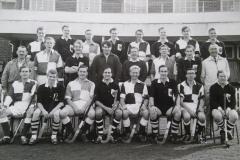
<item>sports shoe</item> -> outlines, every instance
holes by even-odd
[[[140,141],[143,143],[147,141],[147,139],[146,135],[140,134],[139,137]]]
[[[89,142],[89,141],[86,134],[81,134],[81,138],[82,142],[86,143]]]
[[[21,136],[21,144],[23,145],[27,145],[28,144],[28,140],[25,136]]]
[[[33,145],[37,143],[37,139],[33,138],[30,138],[29,143],[27,144],[32,145]]]
[[[74,137],[74,133],[70,133],[64,141],[64,142],[69,143],[70,143],[70,142],[73,138]]]
[[[10,144],[10,137],[4,137],[0,139],[0,144]]]
[[[58,141],[56,137],[52,138],[51,139],[51,143],[55,145],[59,144],[58,143]]]
[[[172,133],[169,138],[171,139],[169,139],[170,141],[171,142],[175,144],[179,143],[180,142],[179,135],[178,137],[177,133]]]
[[[102,136],[98,136],[95,142],[96,143],[98,144],[102,142],[103,139]]]
[[[185,143],[189,143],[191,140],[191,135],[189,134],[185,134],[181,140]]]

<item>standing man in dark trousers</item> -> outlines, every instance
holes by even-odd
[[[57,38],[55,46],[54,48],[61,56],[64,63],[65,63],[67,58],[72,56],[73,54],[73,49],[72,51],[73,47],[74,39],[71,38],[70,33],[70,27],[66,25],[63,25],[62,28],[63,35],[58,39]]]
[[[117,28],[111,28],[109,32],[110,34],[110,39],[107,41],[110,41],[112,44],[112,48],[111,52],[119,57],[121,64],[123,64],[128,58],[126,51],[126,49],[125,45],[123,41],[119,40],[118,35]]]

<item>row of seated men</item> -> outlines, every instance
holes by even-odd
[[[66,88],[57,80],[58,76],[58,72],[53,69],[48,70],[46,77],[46,81],[37,87],[38,82],[29,78],[31,71],[29,67],[24,65],[20,67],[20,79],[13,82],[5,99],[1,108],[0,117],[0,121],[5,136],[0,140],[1,144],[8,144],[10,141],[10,129],[8,117],[24,115],[24,126],[22,131],[21,140],[22,144],[35,144],[37,141],[37,137],[40,115],[47,119],[52,118],[52,130],[51,141],[54,145],[58,143],[57,134],[60,122],[63,124],[69,134],[65,141],[68,142],[74,137],[75,132],[70,119],[71,116],[77,116],[84,122],[80,134],[82,139],[86,140],[86,133],[95,120],[96,123],[98,135],[96,142],[103,142],[103,120],[106,115],[111,116],[111,140],[116,143],[119,138],[116,130],[121,120],[123,124],[123,134],[120,139],[125,140],[129,138],[131,130],[131,117],[137,117],[138,121],[136,122],[139,126],[138,133],[141,141],[146,141],[146,127],[150,118],[152,130],[151,139],[155,142],[159,141],[158,132],[158,125],[159,117],[163,115],[168,117],[168,121],[171,121],[170,134],[169,138],[173,142],[177,142],[182,141],[186,142],[190,141],[190,122],[191,118],[197,118],[197,124],[195,136],[200,135],[206,125],[206,116],[204,112],[204,103],[205,99],[204,88],[202,84],[196,81],[196,69],[193,67],[186,69],[185,80],[179,84],[174,80],[169,77],[169,71],[166,65],[160,65],[156,71],[160,76],[152,81],[150,86],[140,80],[141,68],[136,65],[132,65],[129,69],[129,79],[120,84],[113,80],[113,71],[111,66],[104,66],[101,80],[96,84],[88,79],[88,67],[82,63],[77,69],[77,77],[68,83]],[[221,139],[223,143],[226,131],[229,140],[233,139],[231,132],[238,118],[238,115],[235,109],[235,90],[227,81],[227,75],[224,71],[220,70],[216,74],[217,80],[210,88],[210,107],[213,118],[220,129]],[[186,133],[183,137],[179,137],[178,129],[182,119]],[[224,125],[223,120],[227,116],[227,130],[224,130]],[[29,141],[26,136],[31,126],[31,137]],[[37,105],[33,105],[34,101],[30,100],[35,98],[35,91],[37,96],[36,101]],[[103,48],[109,45],[103,44]],[[94,100],[94,105],[91,104]]]

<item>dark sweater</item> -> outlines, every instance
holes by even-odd
[[[233,86],[229,84],[225,85],[223,89],[219,84],[220,83],[214,83],[210,88],[210,104],[211,110],[216,109],[220,106],[223,110],[224,108],[224,93],[230,95],[230,100],[229,102],[226,98],[226,108],[229,107],[234,110],[236,102],[235,95],[235,90]]]
[[[160,56],[159,47],[162,45],[164,45],[160,42],[158,41],[154,43],[151,45],[151,54],[155,56],[155,57],[159,57]],[[175,47],[173,43],[169,41],[170,42],[163,43],[166,45],[170,48],[170,53],[169,57],[171,57],[171,56],[176,54],[176,52]]]
[[[116,42],[114,43],[110,40],[109,40],[112,44],[112,48],[111,52],[119,57],[119,58],[122,65],[128,57],[127,56],[126,48],[124,42],[120,40],[116,40]]]
[[[70,48],[71,44],[72,46],[75,40],[73,39],[68,39],[67,41],[64,39],[60,38],[56,40],[56,43],[54,48],[61,56],[63,61],[66,62],[66,59],[71,56],[73,55],[73,53]]]
[[[130,79],[129,70],[131,66],[136,65],[140,67],[141,68],[139,77],[138,79],[143,82],[146,80],[148,74],[147,71],[146,63],[145,62],[140,60],[135,62],[128,60],[126,60],[123,65],[122,68],[122,81],[124,82]]]
[[[208,52],[209,48],[209,47],[211,43],[212,42],[207,41],[206,42],[202,44],[200,50],[201,48],[201,57],[204,59],[208,58],[210,55],[209,50]],[[217,41],[216,44],[220,47],[222,47],[222,54],[218,54],[221,55],[219,56],[226,57],[226,52],[224,43],[220,41]]]

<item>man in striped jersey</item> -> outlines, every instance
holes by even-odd
[[[47,119],[52,118],[52,133],[51,140],[52,144],[56,144],[58,143],[57,138],[57,134],[59,126],[60,120],[59,114],[60,110],[64,105],[64,96],[65,90],[63,86],[59,83],[57,81],[57,71],[55,70],[49,70],[48,74],[47,75],[48,79],[46,83],[39,86],[37,92],[37,109],[34,111],[31,123],[31,127],[32,135],[29,144],[35,144],[37,141],[37,136],[40,116],[43,116],[44,120],[49,120]]]
[[[22,142],[26,142],[26,135],[28,130],[30,129],[31,115],[33,111],[34,106],[29,104],[31,101],[36,90],[37,82],[33,80],[29,79],[30,69],[26,66],[22,66],[20,69],[20,73],[21,79],[13,82],[12,86],[11,86],[8,94],[4,102],[2,107],[1,105],[0,114],[0,122],[3,129],[3,131],[4,137],[0,139],[0,144],[9,144],[10,142],[10,127],[8,117],[23,117],[26,111],[26,117],[24,121],[24,127],[22,131],[22,136],[21,138]]]
[[[34,61],[34,63],[35,77],[39,85],[44,84],[46,83],[47,79],[47,74],[49,70],[53,69],[58,71],[58,79],[59,81],[63,81],[63,64],[62,59],[59,53],[52,49],[55,44],[55,42],[54,38],[50,37],[46,37],[45,41],[45,45],[46,49],[36,54]]]
[[[120,98],[120,102],[122,107],[123,113],[123,122],[125,138],[128,138],[130,131],[130,117],[133,118],[140,118],[140,124],[139,133],[141,141],[146,141],[146,131],[145,131],[148,121],[149,114],[148,111],[147,107],[148,101],[148,93],[147,86],[142,82],[138,79],[138,78],[140,74],[140,68],[141,67],[134,65],[130,67],[130,75],[131,79],[127,81],[124,82],[121,87]]]
[[[84,65],[80,65],[79,69],[78,70],[78,78],[68,83],[66,90],[65,97],[67,104],[60,112],[60,117],[63,124],[66,128],[69,135],[67,139],[66,138],[66,142],[69,142],[72,138],[74,134],[74,130],[71,122],[69,117],[74,115],[79,116],[79,118],[85,122],[82,128],[82,136],[83,140],[87,140],[84,138],[86,138],[84,133],[88,130],[93,123],[95,118],[95,112],[92,106],[89,107],[91,107],[85,119],[83,119],[83,115],[90,104],[93,98],[94,94],[95,84],[91,81],[87,79],[88,71],[88,67]]]

